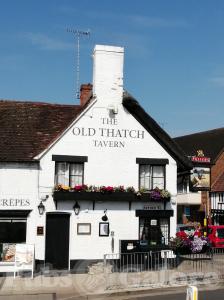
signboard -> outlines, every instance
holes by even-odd
[[[82,235],[90,235],[91,233],[91,224],[89,223],[78,223],[77,226],[77,234]]]
[[[6,243],[2,243],[4,244],[0,244],[0,261],[5,262],[14,262],[15,260],[15,250],[16,244]]]
[[[194,167],[190,176],[190,189],[194,191],[197,191],[210,190],[210,168],[208,167]]]
[[[15,266],[14,279],[17,272],[18,273],[20,271],[31,271],[32,275],[32,279],[33,278],[34,262],[34,245],[28,244],[16,244],[15,261]]]
[[[191,159],[193,162],[204,163],[210,163],[211,161],[212,160],[208,157],[202,157],[192,156]]]
[[[121,128],[117,118],[112,118],[104,117],[99,119],[99,126],[93,125],[94,127],[72,127],[72,134],[75,136],[89,137],[92,139],[92,143],[93,147],[100,148],[125,148],[127,140],[140,140],[144,139],[145,135],[145,130],[140,130],[133,128]]]
[[[22,198],[10,197],[8,198],[4,196],[0,196],[0,206],[5,208],[18,207],[29,207],[30,205],[30,199],[26,198]]]
[[[157,226],[157,220],[151,220],[150,223],[151,226]]]
[[[109,223],[105,223],[101,222],[99,224],[99,236],[109,236]]]
[[[210,163],[211,161],[210,157],[205,157],[203,150],[197,150],[197,154],[196,156],[192,156],[191,159],[192,162],[203,163]]]
[[[148,203],[150,204],[145,204],[143,207],[144,210],[159,210],[163,209],[163,207],[161,203]]]
[[[37,226],[37,235],[39,236],[40,235],[44,235],[44,227],[42,226]]]

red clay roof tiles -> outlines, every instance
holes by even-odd
[[[30,161],[34,159],[34,157],[40,153],[56,139],[77,116],[83,109],[83,107],[75,105],[64,105],[35,102],[25,102],[0,100],[0,161]]]
[[[211,187],[211,191],[219,192],[223,192],[224,190],[224,172],[220,174],[220,175],[215,181],[212,185]]]

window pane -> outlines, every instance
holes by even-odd
[[[188,177],[186,176],[178,176],[177,181],[177,192],[180,193],[187,193],[188,183]]]
[[[162,166],[153,166],[153,177],[164,177],[164,167]]]
[[[162,244],[168,245],[169,237],[169,224],[168,219],[160,219],[160,227],[162,234]]]
[[[151,178],[150,165],[140,165],[140,188],[144,188],[149,190],[151,187]]]
[[[83,164],[77,164],[73,163],[71,164],[70,165],[70,175],[82,175],[83,171]]]
[[[70,186],[73,187],[76,185],[80,185],[83,184],[84,165],[85,164],[81,164],[74,163],[70,164]]]
[[[69,168],[68,163],[64,162],[57,162],[56,165],[56,184],[67,185],[69,184]]]
[[[26,219],[25,222],[23,221],[12,222],[12,220],[8,221],[9,220],[1,220],[0,233],[0,243],[21,243],[26,242]]]
[[[153,189],[157,187],[160,189],[164,189],[165,186],[164,169],[165,171],[164,166],[153,166],[153,172],[152,187]]]
[[[156,187],[160,189],[164,189],[164,178],[153,178],[153,189],[157,188]]]

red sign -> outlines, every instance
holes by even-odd
[[[208,157],[202,157],[196,156],[192,156],[191,159],[192,161],[197,162],[206,163],[210,163],[210,158]]]

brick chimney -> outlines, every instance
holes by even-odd
[[[80,88],[80,105],[83,106],[85,105],[90,98],[92,94],[92,86],[93,88],[92,84],[88,83],[89,84],[82,84]]]

